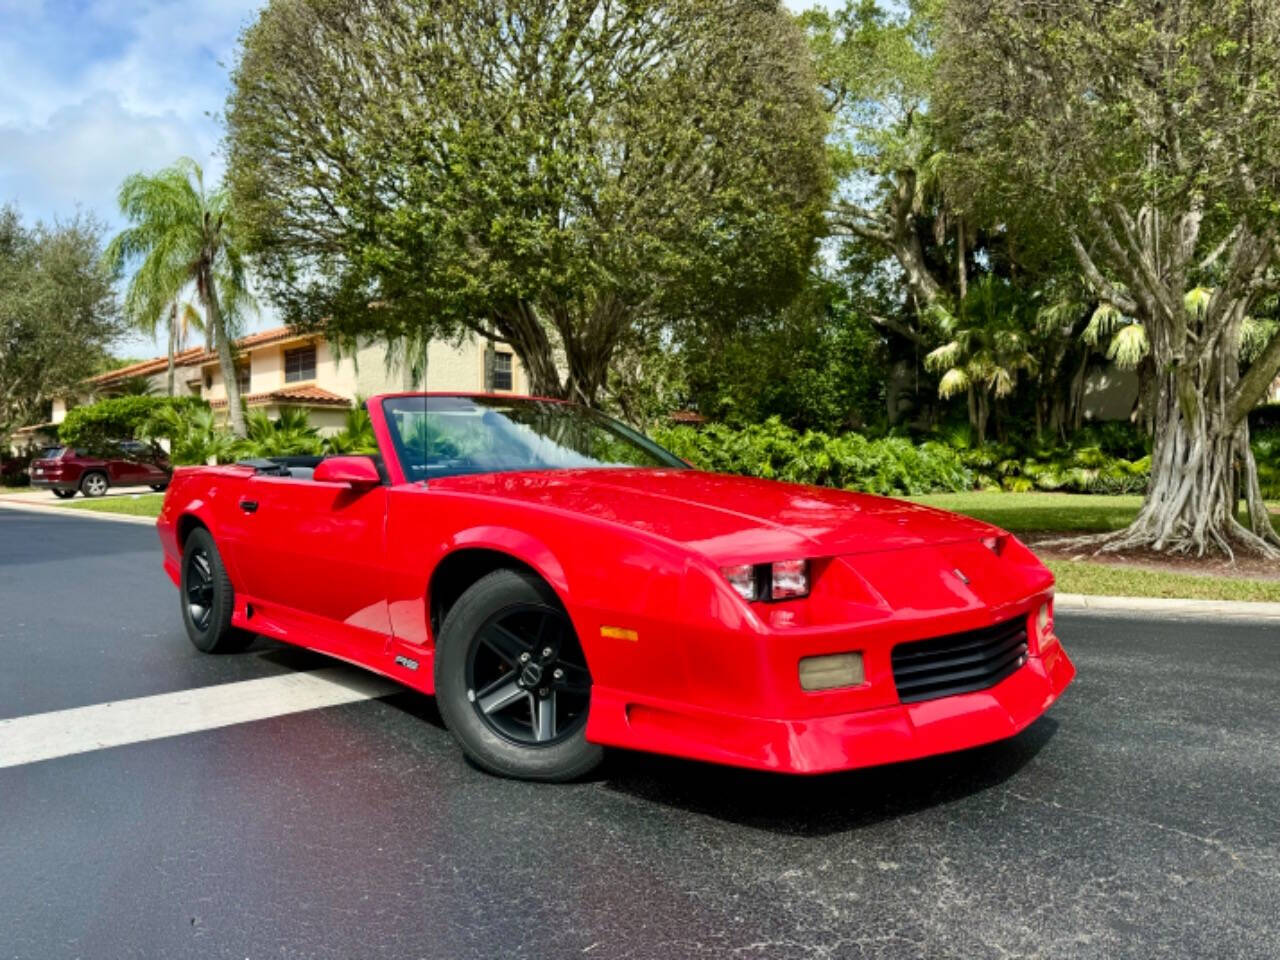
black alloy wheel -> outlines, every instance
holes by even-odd
[[[478,579],[453,604],[440,627],[434,657],[435,690],[442,717],[471,761],[489,773],[549,783],[579,779],[603,760],[604,748],[586,739],[592,682],[584,649],[556,592],[531,570],[498,569]]]
[[[189,551],[186,559],[185,586],[188,616],[196,629],[203,633],[208,631],[214,607],[215,597],[215,584],[212,560],[208,549],[201,545]]]
[[[231,622],[234,606],[234,591],[212,536],[207,529],[197,528],[188,534],[183,550],[179,591],[183,622],[190,640],[197,649],[206,653],[236,652],[248,646],[255,637],[252,633],[234,627]]]
[[[572,738],[586,723],[591,681],[584,657],[567,617],[558,608],[528,604],[507,608],[493,615],[473,637],[467,657],[467,696],[482,722],[493,732],[521,746],[549,746]]]

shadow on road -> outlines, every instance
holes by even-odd
[[[1044,716],[1017,737],[975,749],[905,763],[813,777],[763,773],[637,753],[613,752],[598,777],[607,789],[749,827],[798,836],[820,836],[857,829],[988,790],[1008,780],[1039,753],[1057,731],[1058,721]]]

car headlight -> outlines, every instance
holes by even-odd
[[[1051,644],[1054,638],[1052,600],[1044,602],[1036,611],[1034,619],[1037,650],[1043,650],[1046,646]]]
[[[724,567],[721,572],[736,592],[746,601],[795,599],[807,596],[810,590],[810,573],[808,560],[800,559],[760,564],[741,564]]]

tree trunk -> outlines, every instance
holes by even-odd
[[[172,398],[175,394],[175,344],[177,319],[176,314],[176,307],[170,307],[167,365],[167,380],[168,396]]]
[[[222,375],[227,398],[229,418],[232,432],[235,436],[242,439],[248,435],[230,341],[225,329],[214,282],[211,276],[198,286],[203,295],[208,327],[216,341],[220,371]]]
[[[1174,371],[1158,375],[1155,421],[1156,444],[1152,454],[1151,483],[1136,519],[1127,529],[1104,539],[1102,550],[1113,551],[1139,547],[1200,556],[1212,550],[1233,558],[1236,546],[1280,560],[1280,541],[1273,531],[1261,497],[1249,447],[1247,419],[1233,424],[1224,384],[1198,382],[1194,374]],[[1245,528],[1236,518],[1241,482],[1245,485],[1252,529]]]
[[[518,355],[529,378],[531,395],[562,399],[565,395],[557,365],[554,347],[533,305],[520,299],[494,313],[492,317],[493,324],[500,336]]]

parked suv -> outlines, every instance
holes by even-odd
[[[88,497],[102,496],[110,487],[146,485],[159,492],[167,486],[172,470],[164,451],[155,446],[137,441],[129,440],[112,442],[95,451],[66,447],[50,448],[30,464],[31,486],[51,489],[55,496],[62,499],[72,498],[78,490]]]

